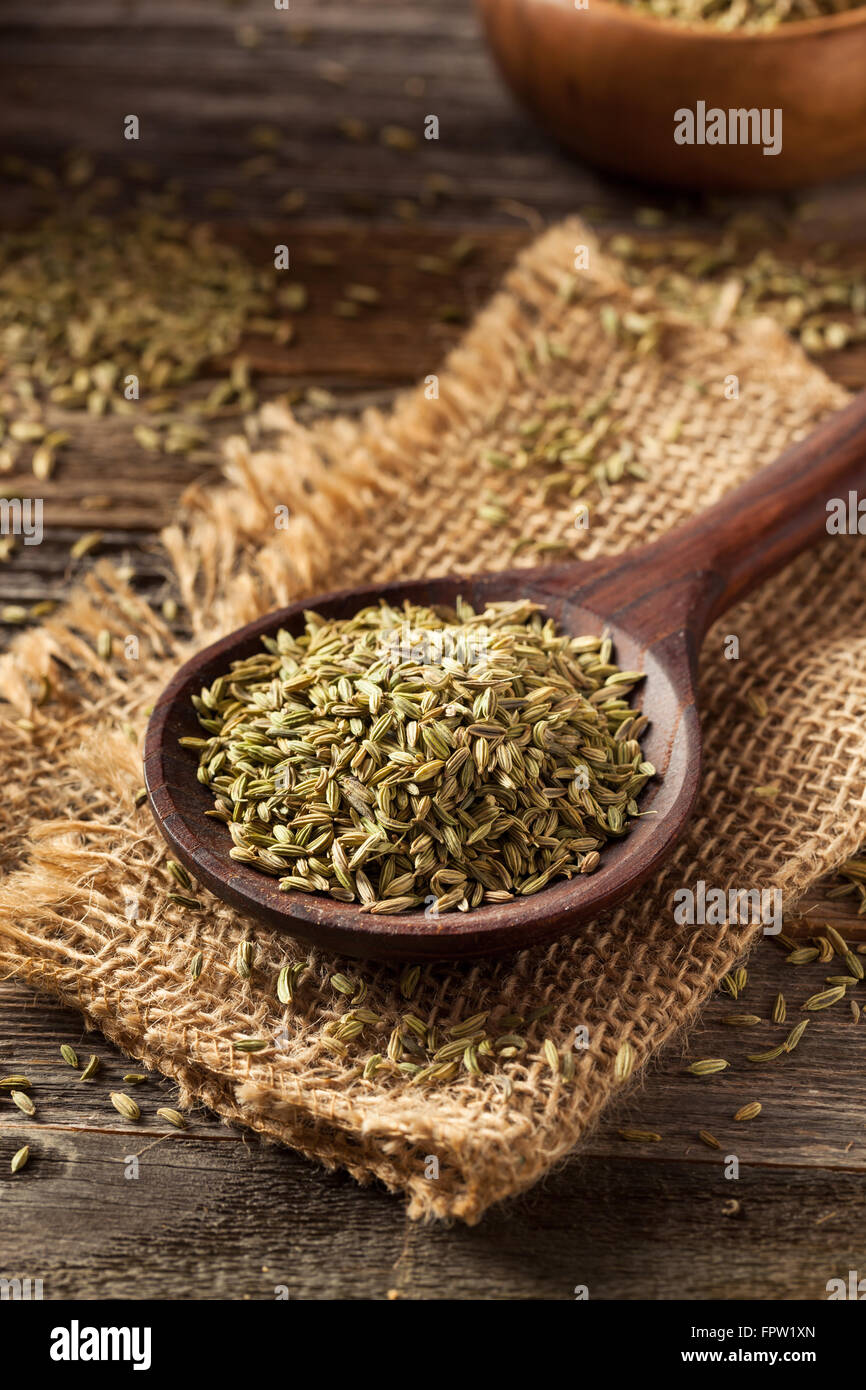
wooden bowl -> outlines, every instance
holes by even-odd
[[[669,186],[720,191],[781,189],[839,177],[866,168],[866,7],[826,18],[783,24],[769,33],[719,32],[713,26],[691,27],[644,15],[610,0],[588,0],[588,9],[575,9],[574,0],[477,0],[487,36],[500,69],[515,94],[557,138],[592,164],[615,173]],[[782,137],[780,153],[765,155],[761,144],[676,144],[674,113],[682,107],[695,112],[699,101],[709,108],[782,110]]]

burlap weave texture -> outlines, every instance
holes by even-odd
[[[748,946],[754,927],[677,926],[670,910],[671,892],[700,878],[717,886],[780,887],[790,908],[803,888],[866,840],[866,602],[854,544],[834,537],[724,619],[704,645],[701,683],[707,770],[693,826],[651,888],[554,946],[492,962],[425,968],[412,1011],[443,1026],[471,1014],[551,1010],[528,1030],[530,1049],[496,1071],[424,1087],[384,1071],[365,1081],[358,1071],[406,1010],[394,968],[334,960],[244,920],[206,895],[201,914],[169,902],[164,849],[146,807],[134,808],[146,711],[179,662],[200,645],[264,612],[316,590],[452,571],[506,567],[516,538],[566,542],[586,558],[653,540],[766,464],[847,397],[767,320],[707,330],[666,316],[660,349],[646,356],[611,341],[598,317],[601,304],[646,312],[655,306],[594,249],[573,297],[564,293],[577,243],[591,242],[584,227],[573,221],[545,233],[521,258],[439,373],[438,398],[420,386],[388,415],[329,419],[304,428],[281,406],[264,409],[259,439],[229,445],[224,487],[190,490],[182,515],[164,538],[192,624],[192,640],[182,645],[106,564],[99,564],[58,615],[20,637],[3,665],[5,790],[0,819],[6,875],[0,888],[0,959],[4,968],[74,1005],[131,1055],[177,1079],[182,1095],[320,1160],[408,1193],[410,1215],[477,1219],[491,1203],[527,1187],[573,1147],[613,1094],[613,1059],[624,1040],[631,1041],[640,1063],[694,1017],[721,975]],[[482,460],[555,395],[583,401],[607,392],[648,478],[615,486],[605,498],[589,493],[591,528],[574,530],[574,502],[540,495],[535,472],[496,473]],[[349,1007],[327,982],[335,968],[368,981],[367,1005],[384,1019],[339,1058],[324,1045],[322,1028]],[[568,1048],[579,1024],[590,1031],[570,1083],[553,1074],[541,1054],[544,1037]],[[103,627],[140,641],[140,659],[101,661],[93,641]],[[295,1005],[283,1009],[274,992],[281,964],[309,958]],[[503,499],[514,521],[495,529],[476,515],[485,487]],[[257,942],[256,966],[247,982],[232,967],[238,942],[249,934]],[[241,1035],[274,1038],[265,1054],[238,1055],[231,1043]],[[771,714],[759,721],[745,697],[761,691]],[[724,659],[724,634],[739,637],[740,660]],[[206,961],[199,981],[189,979],[189,962],[198,949]],[[51,680],[53,698],[34,704],[42,676]],[[289,530],[274,529],[276,507],[289,508]],[[739,378],[739,399],[725,399],[724,379]],[[439,1158],[439,1179],[424,1176],[427,1155]],[[780,788],[774,801],[753,794],[768,783]]]

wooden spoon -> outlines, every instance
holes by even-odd
[[[695,693],[697,657],[703,636],[715,618],[808,547],[827,537],[827,500],[866,487],[866,396],[865,392],[806,439],[710,509],[646,548],[581,564],[412,581],[312,597],[257,620],[200,652],[177,673],[155,706],[146,734],[144,768],[149,800],[159,828],[178,859],[207,889],[239,910],[328,949],[355,956],[417,959],[468,957],[535,945],[579,926],[582,921],[618,903],[648,877],[672,850],[690,818],[700,782],[701,738]],[[606,847],[596,873],[557,882],[535,895],[436,918],[419,909],[399,916],[373,916],[324,895],[279,891],[276,880],[228,857],[231,842],[224,824],[203,815],[212,805],[211,793],[196,780],[197,758],[177,745],[180,737],[201,733],[190,698],[236,661],[261,651],[260,638],[280,628],[301,632],[305,608],[330,617],[347,617],[378,599],[449,605],[461,594],[478,610],[492,600],[533,599],[567,632],[577,635],[610,630],[620,666],[646,671],[641,706],[651,722],[641,746],[660,774],[642,794],[641,811],[649,811],[622,840]]]

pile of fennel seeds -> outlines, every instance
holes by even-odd
[[[618,0],[644,13],[690,25],[710,24],[724,31],[739,29],[754,29],[768,31],[784,24],[841,14],[860,7],[864,0]]]
[[[192,700],[206,736],[180,740],[199,753],[198,779],[214,793],[213,816],[226,822],[233,842],[230,856],[278,878],[282,889],[320,892],[373,913],[391,914],[424,907],[436,912],[468,909],[535,893],[556,879],[596,870],[604,843],[624,837],[638,812],[637,797],[656,769],[643,759],[638,740],[648,721],[629,705],[629,695],[643,674],[615,666],[609,637],[560,635],[530,601],[493,603],[480,613],[460,599],[453,611],[412,605],[367,607],[348,620],[330,620],[308,611],[304,634],[262,638],[264,651],[238,663]]]

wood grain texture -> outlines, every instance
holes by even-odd
[[[290,188],[302,188],[308,197],[304,215],[315,220],[403,221],[400,200],[417,200],[422,223],[506,225],[534,214],[547,220],[599,202],[621,216],[648,199],[650,185],[621,183],[568,156],[520,111],[503,85],[483,40],[472,0],[292,0],[291,11],[278,13],[267,0],[253,0],[242,7],[203,0],[148,0],[147,5],[118,5],[111,0],[53,0],[51,7],[34,7],[25,0],[8,0],[3,8],[0,101],[16,152],[38,162],[76,143],[94,152],[106,171],[121,174],[132,159],[152,162],[162,176],[180,179],[194,206],[205,209],[207,192],[217,187],[235,195],[239,212],[250,219],[275,213],[277,200]],[[849,185],[808,190],[813,219],[850,224],[851,205],[863,207],[863,192]],[[242,166],[255,152],[248,133],[259,122],[273,123],[283,134],[272,164],[251,177]],[[655,187],[651,196],[689,213],[697,226],[711,225],[720,210],[715,199],[685,194],[668,200]],[[406,126],[419,136],[419,150],[410,155],[382,146],[378,134],[387,123]],[[455,182],[451,196],[423,202],[425,174],[444,174]],[[345,116],[366,123],[369,136],[358,143],[340,135],[337,124]],[[746,205],[785,214],[785,204],[761,198],[724,200],[724,210]],[[133,143],[122,139],[122,118],[130,111],[142,117],[141,139]],[[423,119],[428,112],[440,116],[440,140],[422,141]],[[262,42],[245,49],[236,38],[239,26],[253,26]],[[359,212],[358,198],[373,201],[365,214]]]
[[[793,1006],[819,987],[829,967],[791,967],[777,946],[761,943],[749,964],[749,985],[742,1001],[713,1000],[685,1055],[673,1046],[609,1114],[581,1152],[527,1196],[491,1212],[478,1229],[407,1229],[401,1201],[225,1126],[203,1109],[191,1115],[188,1133],[169,1132],[153,1113],[175,1095],[159,1080],[135,1091],[145,1119],[128,1127],[106,1101],[131,1065],[98,1034],[82,1034],[79,1018],[12,982],[0,982],[0,1069],[31,1072],[39,1111],[29,1122],[0,1094],[0,1274],[44,1277],[46,1298],[270,1298],[285,1283],[294,1298],[383,1298],[390,1288],[415,1298],[572,1298],[575,1284],[587,1283],[593,1298],[822,1298],[827,1279],[863,1265],[860,1218],[864,1168],[863,1033],[843,1005],[815,1016],[795,1054],[753,1070],[741,1058],[782,1031],[766,1023],[741,1032],[720,1022],[733,1010],[767,1014],[779,989]],[[434,369],[461,328],[438,318],[444,299],[471,315],[535,227],[591,203],[605,206],[610,225],[628,225],[632,209],[651,200],[692,234],[712,234],[733,209],[756,208],[778,228],[778,248],[792,248],[788,200],[675,198],[605,179],[561,152],[521,114],[499,82],[465,0],[293,0],[289,33],[244,50],[234,37],[238,24],[254,24],[270,35],[276,12],[262,0],[240,8],[201,0],[161,0],[119,7],[113,0],[56,0],[49,8],[8,0],[2,16],[0,103],[6,149],[50,165],[73,143],[95,149],[106,171],[121,173],[131,158],[150,160],[160,176],[181,179],[190,214],[223,219],[227,234],[264,246],[267,234],[248,223],[278,217],[311,279],[311,307],[299,318],[297,342],[275,359],[271,345],[251,344],[267,393],[324,385],[335,393],[337,410],[388,403],[396,389]],[[68,546],[82,531],[105,529],[105,553],[132,562],[142,591],[159,598],[168,584],[155,532],[174,516],[185,485],[217,476],[216,456],[156,458],[130,442],[126,425],[77,415],[73,442],[46,486],[46,540],[0,565],[0,600],[9,602],[61,596],[89,561],[70,566]],[[806,235],[857,246],[866,217],[866,182],[811,190]],[[786,930],[805,939],[828,919],[863,941],[866,921],[815,891]],[[444,138],[415,158],[383,147],[377,133],[388,122],[417,128],[427,110],[440,113]],[[240,167],[252,153],[248,129],[262,120],[284,129],[274,166],[250,179]],[[344,282],[379,287],[383,305],[346,326],[331,310]],[[416,265],[420,256],[441,255],[465,232],[479,249],[445,284]],[[79,1083],[58,1055],[62,1041],[104,1059],[98,1083]],[[866,351],[854,349],[826,359],[832,375],[851,387],[866,386]],[[718,1157],[695,1138],[706,1127],[743,1160],[738,1182],[721,1178]],[[731,1071],[701,1081],[684,1070],[690,1058],[729,1056]],[[138,148],[120,142],[117,122],[129,110],[148,117]],[[277,200],[291,187],[308,193],[301,218],[280,219]],[[32,193],[18,185],[4,201],[3,216],[33,215]],[[424,201],[424,174],[446,173],[456,184],[450,196]],[[659,1131],[659,1145],[627,1145],[616,1132],[623,1125]],[[355,145],[336,130],[346,115],[367,121],[371,138]],[[735,1127],[729,1116],[751,1098],[765,1107],[758,1120]],[[7,1159],[25,1141],[34,1149],[29,1167],[12,1178]],[[138,1181],[123,1178],[123,1158],[150,1145]],[[216,187],[235,193],[235,208],[212,210],[206,195]],[[339,273],[312,266],[311,252],[332,249]],[[324,61],[346,66],[343,86],[321,76]],[[33,486],[27,474],[5,475],[4,492]],[[410,76],[425,80],[423,96],[406,93]],[[731,1195],[741,1202],[739,1215],[723,1215]]]
[[[0,1273],[44,1278],[46,1298],[273,1298],[276,1285],[287,1284],[292,1298],[383,1298],[391,1288],[408,1298],[571,1299],[575,1284],[588,1284],[591,1298],[822,1298],[827,1280],[863,1263],[858,1221],[866,1159],[866,1103],[860,1083],[866,1034],[840,1006],[814,1018],[798,1050],[778,1063],[752,1068],[743,1057],[787,1030],[770,1024],[734,1031],[721,1020],[736,1008],[767,1015],[779,987],[789,999],[789,1023],[802,1016],[794,1006],[819,985],[824,967],[793,967],[769,944],[754,956],[742,1000],[714,999],[691,1038],[687,1056],[672,1046],[611,1112],[580,1153],[527,1195],[494,1210],[474,1230],[407,1227],[399,1200],[376,1186],[360,1191],[345,1174],[333,1174],[222,1124],[204,1110],[191,1113],[188,1132],[172,1131],[154,1115],[158,1105],[173,1105],[172,1087],[157,1078],[133,1090],[144,1117],[137,1125],[122,1121],[107,1100],[131,1065],[99,1035],[82,1033],[77,1017],[8,982],[0,988],[0,1070],[22,1069],[32,1078],[38,1116],[29,1121],[0,1099]],[[103,1058],[95,1081],[82,1084],[58,1056],[61,1040]],[[696,1078],[685,1072],[688,1059],[725,1055],[732,1069],[720,1077]],[[623,1125],[661,1132],[662,1142],[641,1147],[617,1137]],[[25,1141],[33,1152],[28,1168],[12,1178],[5,1161]],[[764,1103],[759,1119],[736,1125],[732,1113],[752,1098]],[[699,1127],[715,1133],[723,1148],[712,1152],[696,1138]],[[140,1154],[139,1178],[124,1177],[124,1160]],[[726,1179],[722,1165],[735,1153],[741,1176]]]
[[[372,199],[375,212],[395,220],[401,199],[421,199],[425,173],[442,173],[458,182],[461,217],[507,222],[514,216],[495,202],[510,198],[557,212],[568,208],[575,186],[584,197],[596,197],[603,184],[592,172],[571,170],[567,158],[537,136],[497,81],[467,0],[445,0],[432,7],[419,0],[368,0],[355,4],[294,0],[288,14],[262,1],[240,8],[197,0],[158,0],[143,7],[122,7],[100,0],[83,5],[57,0],[49,15],[15,0],[4,8],[7,99],[17,103],[16,149],[31,156],[70,143],[69,111],[76,111],[75,139],[98,155],[109,171],[120,172],[131,158],[156,162],[164,174],[177,177],[201,204],[215,186],[235,194],[245,216],[265,215],[288,188],[303,187],[311,217],[356,215],[359,199]],[[382,146],[378,133],[387,124],[407,126],[420,136],[427,112],[440,114],[442,136],[411,155]],[[249,142],[249,128],[263,120],[277,125],[284,134],[278,158],[254,178],[244,174],[242,163],[256,152]],[[336,123],[347,116],[367,124],[369,135],[358,143],[339,136]],[[122,118],[131,111],[142,118],[141,139],[133,144],[122,139]],[[250,50],[238,44],[237,31],[244,24],[258,29],[262,42]],[[433,211],[438,220],[452,220],[447,201]],[[420,96],[406,92],[408,79],[424,84]]]

